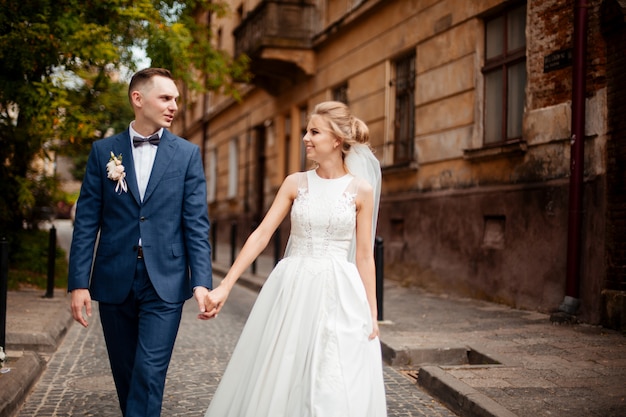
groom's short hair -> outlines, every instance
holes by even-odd
[[[128,94],[129,99],[132,103],[131,95],[133,91],[138,90],[142,86],[148,82],[152,77],[156,76],[160,76],[174,80],[170,71],[164,68],[146,68],[135,73],[130,80]]]

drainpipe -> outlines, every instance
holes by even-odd
[[[570,315],[575,315],[580,305],[579,295],[580,281],[581,241],[582,217],[584,157],[586,75],[586,60],[587,38],[588,8],[587,0],[576,0],[574,11],[574,32],[573,67],[571,128],[572,132],[571,146],[568,234],[566,290],[563,302],[559,307],[560,311]]]

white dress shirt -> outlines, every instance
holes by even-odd
[[[148,183],[158,147],[148,142],[136,147],[132,144],[132,138],[135,136],[144,137],[133,129],[134,121],[129,124],[129,129],[134,165],[141,202],[143,200]],[[163,132],[163,127],[156,132],[161,139]],[[138,243],[140,247],[142,243],[141,236]]]
[[[150,177],[158,146],[148,143],[143,144],[137,147],[132,144],[132,138],[135,136],[144,137],[133,129],[134,121],[130,123],[129,129],[131,142],[131,147],[133,154],[134,166],[136,174],[138,188],[140,195],[140,200],[143,201],[148,182]],[[163,131],[163,127],[156,132],[161,139]]]

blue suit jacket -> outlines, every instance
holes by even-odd
[[[145,263],[151,281],[159,296],[167,302],[181,302],[191,297],[193,286],[212,286],[211,250],[209,240],[209,223],[206,199],[206,184],[199,150],[197,146],[164,130],[142,203],[139,194],[128,130],[117,135],[94,142],[87,165],[86,172],[77,204],[69,267],[68,289],[89,288],[93,299],[109,303],[121,303],[127,296],[131,288],[137,260],[136,247],[141,236]],[[122,157],[129,192],[115,192],[116,182],[107,178],[106,165],[109,161],[111,152]],[[97,244],[95,258],[93,254]]]

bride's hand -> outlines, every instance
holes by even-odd
[[[379,336],[379,330],[378,323],[376,319],[374,319],[373,322],[373,327],[372,332],[367,339],[372,340]]]

